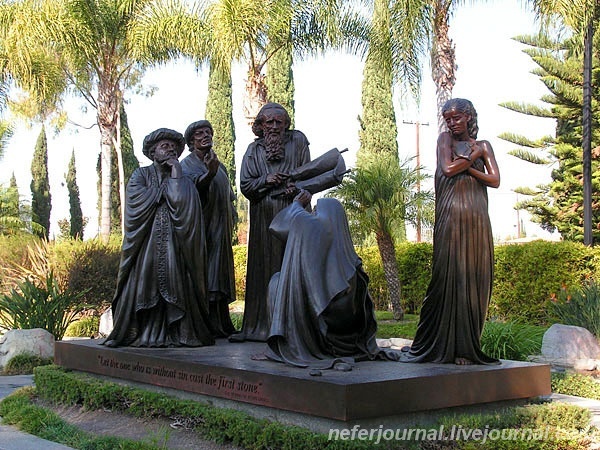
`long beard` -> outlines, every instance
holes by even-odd
[[[283,140],[284,134],[282,133],[271,133],[269,134],[265,134],[264,139],[266,150],[266,159],[269,161],[280,161],[284,156],[284,144]]]

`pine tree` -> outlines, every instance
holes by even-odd
[[[20,196],[16,179],[14,172],[13,172],[10,179],[9,186],[5,191],[3,198],[1,210],[2,212],[2,216],[9,217],[17,219],[21,219],[21,207]]]
[[[531,116],[557,119],[556,138],[549,136],[533,139],[511,133],[503,133],[499,137],[520,146],[509,153],[525,161],[539,165],[554,164],[550,183],[534,187],[521,187],[514,190],[518,193],[528,197],[514,207],[526,210],[531,214],[532,220],[548,231],[558,231],[565,240],[584,242],[583,205],[582,129],[582,105],[583,99],[581,65],[581,56],[571,50],[570,41],[554,42],[542,36],[519,36],[516,40],[531,47],[523,51],[530,56],[539,67],[534,72],[551,92],[541,99],[552,107],[546,108],[514,102],[502,103],[502,107]],[[600,223],[600,153],[597,148],[600,138],[600,111],[598,107],[600,94],[595,92],[592,112],[594,125],[592,137],[593,147],[597,149],[592,152],[592,220],[595,240],[600,238],[598,227]],[[596,78],[600,72],[598,61],[594,61],[594,71]]]
[[[26,225],[23,219],[24,213],[20,199],[16,178],[13,171],[8,188],[0,187],[0,234],[5,235],[14,234],[22,230],[26,229]]]
[[[208,93],[205,116],[207,120],[211,123],[214,131],[213,141],[214,143],[214,150],[220,160],[226,168],[233,191],[236,192],[235,143],[235,129],[233,120],[232,89],[232,84],[230,67],[224,68],[218,68],[211,63],[209,72]]]
[[[31,166],[32,179],[31,183],[32,201],[31,205],[32,221],[40,225],[44,229],[36,232],[40,237],[49,238],[51,203],[50,185],[48,174],[48,164],[47,139],[44,125],[38,137]]]
[[[66,180],[69,198],[70,212],[70,220],[69,235],[73,238],[78,239],[82,239],[83,235],[84,223],[80,200],[79,189],[77,183],[76,176],[75,155],[73,150],[68,167],[68,171],[66,176]]]

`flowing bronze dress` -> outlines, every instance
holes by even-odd
[[[486,316],[492,287],[494,260],[493,255],[493,239],[488,210],[487,187],[465,171],[452,177],[446,177],[438,165],[435,175],[435,190],[436,194],[432,276],[421,311],[420,320],[415,338],[406,359],[409,362],[423,362],[454,363],[456,358],[465,358],[477,364],[493,364],[499,361],[484,354],[480,347],[480,339]],[[477,159],[471,167],[484,171],[483,159]]]

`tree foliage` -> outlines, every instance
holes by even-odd
[[[215,152],[226,168],[233,191],[236,192],[235,141],[235,127],[233,119],[232,88],[231,70],[230,67],[221,67],[211,64],[209,72],[208,93],[206,107],[206,119],[210,122],[213,127],[214,133],[213,139]]]
[[[14,172],[11,177],[9,187],[0,187],[0,235],[13,235],[27,230],[26,223],[22,215],[26,206],[21,201]]]
[[[291,120],[291,124],[290,128],[294,128],[295,118],[295,107],[294,96],[295,90],[293,72],[292,68],[293,62],[293,56],[291,46],[288,45],[275,52],[267,64],[267,68],[265,82],[267,89],[267,100],[270,102],[280,103],[288,112]]]
[[[77,175],[75,161],[75,154],[73,150],[68,166],[68,170],[66,176],[66,181],[69,198],[69,205],[70,219],[69,236],[75,239],[83,239],[84,221],[81,206],[79,189],[76,178]]]
[[[401,289],[398,274],[393,236],[398,236],[398,230],[404,230],[405,221],[414,223],[418,206],[425,201],[432,202],[431,194],[424,191],[416,193],[414,189],[418,180],[424,177],[406,162],[399,164],[397,158],[382,153],[350,173],[339,187],[332,189],[330,195],[339,198],[348,214],[351,231],[359,242],[368,232],[375,235],[383,266],[394,316],[399,319],[403,314],[400,304]]]
[[[554,118],[557,122],[556,139],[549,136],[533,139],[510,133],[503,133],[500,137],[519,146],[508,153],[532,164],[553,166],[550,183],[533,187],[520,187],[515,191],[528,197],[517,204],[516,208],[527,210],[535,222],[548,231],[558,231],[565,240],[584,242],[583,207],[583,171],[581,151],[582,141],[582,109],[583,95],[582,90],[581,57],[572,39],[552,40],[546,36],[516,36],[517,41],[529,45],[524,51],[538,66],[534,72],[550,92],[541,99],[549,106],[545,108],[537,106],[513,102],[500,105],[517,112],[538,117]],[[595,148],[592,152],[592,208],[594,239],[600,238],[600,190],[600,137],[600,110],[598,106],[600,95],[596,91],[593,96],[593,127],[592,140]],[[594,59],[594,79],[600,79],[600,63]],[[600,43],[596,43],[596,52],[600,48]]]
[[[32,217],[32,221],[38,224],[42,227],[40,237],[49,238],[51,203],[51,199],[50,186],[48,172],[48,156],[47,139],[44,126],[42,128],[36,142],[31,168],[32,180],[30,185],[32,196],[31,209]]]

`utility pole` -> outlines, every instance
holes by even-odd
[[[408,124],[415,125],[416,131],[416,162],[417,182],[416,186],[417,190],[417,194],[420,194],[420,170],[421,166],[420,159],[420,126],[429,126],[429,123],[422,123],[418,121],[403,121],[404,124]],[[416,226],[416,238],[417,242],[421,242],[422,236],[420,207],[417,207]]]

